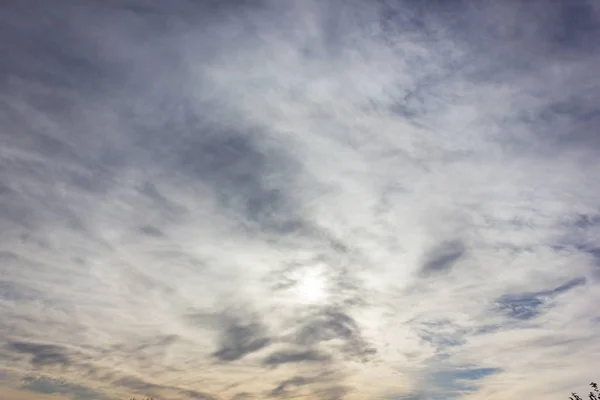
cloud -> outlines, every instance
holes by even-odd
[[[252,322],[245,324],[235,320],[230,322],[224,328],[219,349],[212,355],[221,361],[228,362],[240,359],[249,354],[253,353],[262,349],[269,345],[270,339],[265,336],[264,329],[258,322]]]
[[[114,382],[117,385],[132,389],[138,392],[145,393],[151,393],[156,390],[161,388],[161,386],[146,382],[137,378],[131,377],[124,377],[126,378],[121,378]]]
[[[106,399],[105,396],[86,387],[57,380],[48,378],[28,376],[28,377],[23,378],[21,388],[30,391],[45,394],[57,394],[66,396],[75,400],[83,400]]]
[[[212,400],[216,399],[212,395],[195,390],[186,389],[165,385],[156,384],[131,376],[127,376],[118,379],[112,383],[119,387],[128,389],[140,394],[155,396],[161,395],[170,396],[174,394],[177,395],[192,399],[205,400]]]
[[[438,396],[441,398],[444,397],[449,397],[458,396],[463,393],[476,391],[478,387],[477,381],[494,374],[501,372],[501,370],[494,368],[467,368],[463,369],[457,368],[452,371],[444,371],[436,372],[434,380],[436,383],[436,388],[439,392]]]
[[[376,353],[375,347],[371,347],[361,333],[361,329],[357,322],[349,315],[342,310],[331,309],[329,310],[323,310],[307,319],[295,334],[294,340],[296,344],[310,347],[334,341],[340,341],[344,343],[343,345],[335,350],[345,353],[350,357],[365,360],[365,358]]]
[[[455,366],[452,370],[440,370],[433,372],[429,378],[431,383],[428,387],[424,388],[418,392],[406,395],[400,395],[392,398],[397,399],[431,399],[458,398],[476,392],[479,388],[478,381],[488,376],[502,372],[500,370],[492,368],[472,368]]]
[[[26,354],[31,356],[30,362],[32,366],[68,366],[71,362],[66,348],[61,346],[23,342],[11,342],[8,346],[11,351],[22,354]]]
[[[461,242],[457,241],[453,241],[449,242],[443,243],[432,249],[428,256],[422,267],[422,274],[427,275],[439,273],[450,269],[464,254],[466,250]]]
[[[574,288],[586,284],[585,278],[576,278],[551,290],[543,291],[535,293],[528,293],[516,295],[504,295],[498,302],[498,311],[503,312],[514,318],[521,319],[530,319],[537,316],[550,306],[555,297]]]
[[[295,378],[288,379],[282,382],[271,392],[271,396],[275,397],[279,397],[285,394],[288,388],[294,386],[299,386],[306,385],[310,381],[303,377],[293,377]]]
[[[445,395],[475,400],[541,396],[558,399],[593,378],[600,347],[597,337],[600,293],[600,179],[598,91],[600,8],[589,0],[531,1],[290,1],[125,1],[59,0],[50,4],[26,0],[9,2],[0,12],[0,87],[0,368],[24,377],[40,373],[23,384],[65,396],[119,397],[153,395],[176,399],[219,399],[283,397],[330,399],[435,398]]]
[[[356,335],[359,328],[354,320],[349,316],[339,311],[331,310],[333,311],[326,311],[316,316],[313,321],[308,321],[298,334],[297,340],[301,344],[310,345],[336,338],[349,339]]]
[[[264,365],[274,367],[285,364],[292,363],[314,362],[321,363],[329,360],[331,358],[327,355],[314,350],[303,350],[299,351],[293,350],[280,350],[282,351],[277,351],[271,354],[263,361]]]

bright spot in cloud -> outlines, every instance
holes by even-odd
[[[315,303],[325,300],[327,293],[325,280],[320,270],[313,269],[305,272],[305,273],[300,279],[296,287],[296,292],[302,302]]]

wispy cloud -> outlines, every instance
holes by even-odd
[[[21,388],[26,390],[43,394],[61,395],[65,395],[77,400],[83,400],[106,399],[106,397],[83,386],[75,385],[65,382],[57,380],[39,377],[26,376],[28,377],[23,378]]]
[[[290,1],[58,1],[50,3],[9,1],[0,14],[0,115],[0,367],[21,374],[21,389],[81,399],[141,395],[196,399],[307,398],[332,399],[426,399],[455,397],[497,399],[538,395],[558,399],[590,380],[598,369],[600,312],[600,169],[599,58],[600,6],[587,0],[541,1]]]

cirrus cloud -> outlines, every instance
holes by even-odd
[[[557,399],[590,380],[597,369],[600,285],[600,179],[598,89],[600,8],[592,1],[421,2],[295,1],[168,2],[61,0],[51,3],[9,0],[0,12],[0,46],[8,56],[0,59],[0,142],[0,368],[27,379],[11,387],[75,398],[152,395],[167,399],[316,398],[320,399],[441,398],[495,399],[539,395]]]

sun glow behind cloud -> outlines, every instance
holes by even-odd
[[[327,291],[326,290],[326,282],[320,271],[313,269],[304,272],[303,276],[298,279],[296,290],[297,295],[301,298],[301,301],[311,303],[318,303],[326,300]]]

